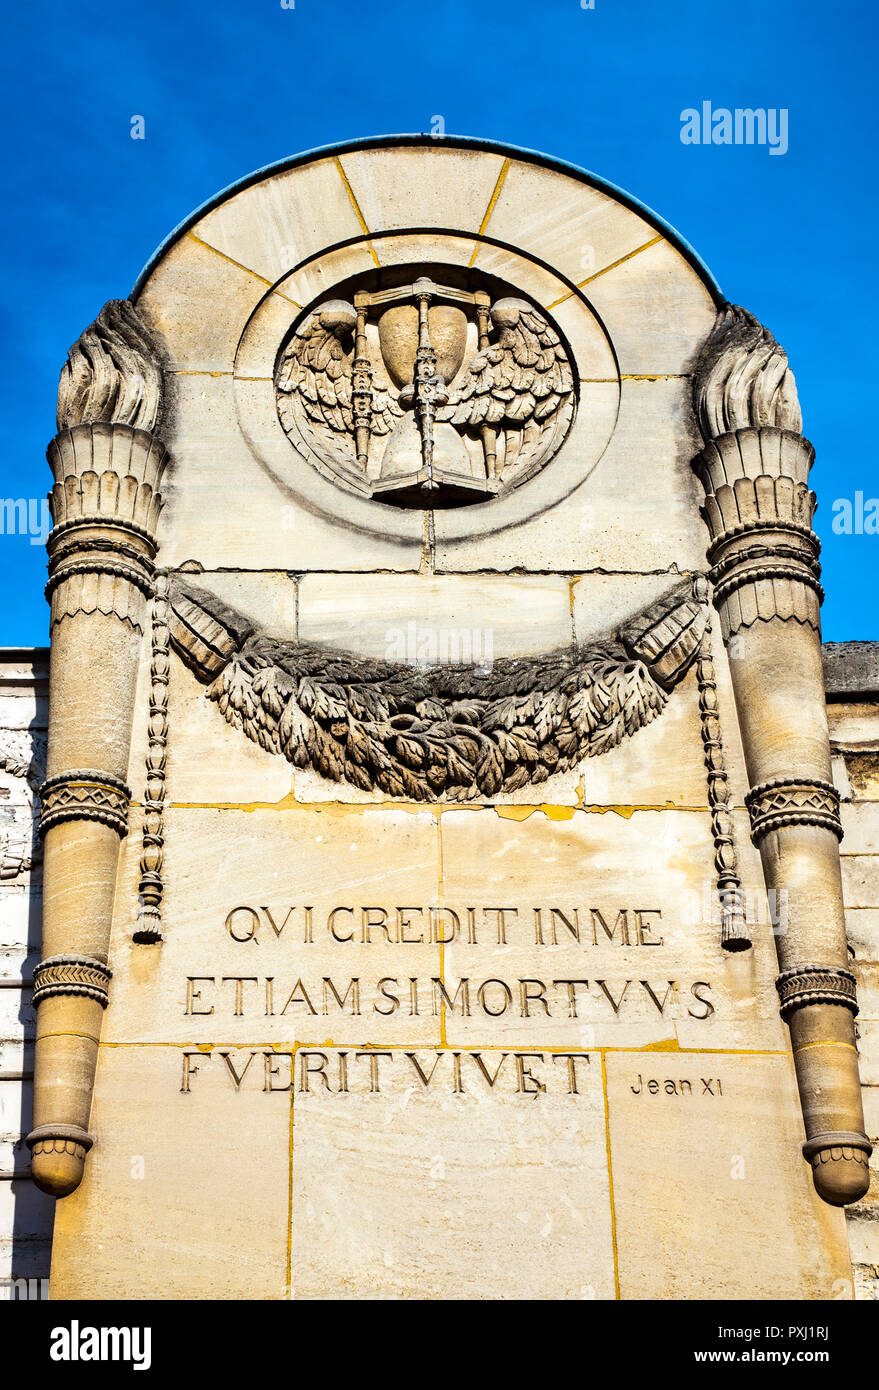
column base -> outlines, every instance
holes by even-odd
[[[78,1126],[61,1124],[48,1124],[37,1127],[27,1137],[26,1141],[32,1153],[32,1176],[37,1186],[46,1193],[57,1198],[67,1196],[78,1187],[82,1179],[86,1155],[94,1143],[94,1137]]]
[[[865,1135],[852,1132],[830,1132],[816,1135],[803,1145],[803,1154],[812,1167],[814,1187],[824,1201],[833,1206],[845,1206],[858,1201],[866,1195],[870,1184],[869,1156],[872,1152],[872,1146]]]

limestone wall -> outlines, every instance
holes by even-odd
[[[784,350],[754,316],[730,304],[684,242],[648,210],[589,175],[504,146],[405,137],[296,158],[228,189],[165,242],[126,301],[110,301],[73,347],[60,381],[49,553],[52,638],[51,754],[42,796],[46,862],[31,1170],[43,1190],[61,1195],[52,1241],[52,1298],[447,1298],[847,1298],[854,1292],[843,1207],[868,1186],[838,843],[840,827],[824,710],[810,446]]]
[[[29,751],[41,758],[46,720],[47,652],[40,650],[5,652],[0,665],[0,840],[2,859],[0,874],[0,1006],[3,1012],[0,1039],[0,1282],[0,1298],[8,1291],[10,1279],[42,1279],[48,1276],[54,1203],[36,1190],[29,1176],[29,1158],[22,1137],[30,1128],[33,1013],[28,1000],[31,968],[39,957],[40,865],[25,866],[32,852],[32,796],[27,777],[20,775]],[[846,836],[842,846],[850,946],[857,976],[861,1011],[858,1023],[861,1073],[868,1133],[879,1149],[879,701],[852,701],[851,679],[864,683],[863,652],[854,652],[843,672],[838,659],[828,663],[828,711]],[[847,1213],[857,1298],[879,1300],[879,1153],[873,1157],[874,1181],[867,1198]],[[874,664],[877,649],[869,643]]]
[[[39,1286],[19,1284],[13,1291],[10,1281],[47,1279],[54,1203],[37,1189],[30,1178],[30,1156],[22,1138],[31,1127],[34,1015],[30,1002],[32,970],[40,955],[41,881],[40,847],[34,832],[34,799],[43,774],[47,704],[48,653],[42,649],[9,649],[0,653],[0,1298],[41,1292]]]
[[[831,644],[825,648],[828,688],[828,709],[837,784],[842,796],[842,817],[845,835],[841,848],[849,945],[857,978],[860,1009],[857,1025],[863,1098],[867,1132],[875,1147],[871,1163],[873,1174],[870,1191],[860,1203],[848,1210],[849,1237],[858,1298],[879,1299],[879,700],[858,701],[858,686],[872,694],[879,679],[879,652],[875,643],[852,644]]]

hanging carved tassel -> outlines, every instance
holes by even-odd
[[[166,753],[168,725],[169,649],[168,604],[169,582],[167,571],[157,569],[152,610],[152,637],[148,742],[142,838],[143,848],[140,864],[138,921],[133,935],[134,942],[149,944],[160,943],[163,939],[161,913],[163,891],[164,815],[166,788]]]
[[[745,918],[743,894],[735,848],[728,778],[725,763],[718,709],[716,679],[711,646],[710,627],[703,636],[696,664],[702,733],[715,852],[716,879],[721,911],[721,945],[729,952],[748,950],[752,945]]]

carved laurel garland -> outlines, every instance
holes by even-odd
[[[281,754],[296,767],[310,767],[329,780],[418,801],[478,799],[537,784],[621,743],[661,714],[672,691],[694,663],[707,618],[705,582],[685,580],[628,622],[615,637],[533,656],[497,659],[489,668],[443,665],[422,667],[256,634],[248,621],[178,574],[172,582],[169,602],[172,646],[203,683],[228,723],[269,752]]]
[[[170,645],[168,597],[170,581],[166,570],[157,570],[152,612],[152,638],[148,743],[142,836],[143,848],[139,866],[140,875],[138,887],[140,907],[133,940],[142,943],[158,943],[163,939],[161,913],[163,892],[164,812],[166,793],[166,755],[168,728],[169,649]]]
[[[701,726],[715,851],[716,880],[721,909],[721,944],[728,951],[748,950],[752,944],[746,924],[742,886],[738,871],[728,777],[726,770],[718,706],[716,678],[711,645],[710,629],[706,629],[696,661]]]

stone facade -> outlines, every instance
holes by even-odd
[[[31,1174],[57,1200],[51,1270],[53,1297],[424,1297],[827,1298],[853,1294],[843,1207],[868,1200],[868,1154],[856,1047],[857,982],[846,940],[840,801],[858,781],[860,751],[833,757],[825,707],[811,457],[786,353],[754,316],[725,302],[709,274],[670,228],[612,188],[552,161],[487,144],[409,138],[326,151],[262,173],[198,213],[154,258],[129,301],[111,301],[71,349],[60,381],[49,553],[52,657],[48,748],[40,811],[44,866],[41,958],[32,967],[37,1015]]]
[[[30,1156],[23,1140],[32,1127],[33,1062],[35,1023],[31,992],[34,966],[39,962],[42,897],[42,854],[37,830],[38,790],[45,773],[48,682],[48,651],[44,649],[3,650],[0,654],[0,921],[2,925],[2,966],[0,970],[0,1003],[4,1012],[0,1040],[0,1114],[2,1118],[2,1157],[0,1161],[0,1198],[2,1202],[0,1292],[4,1296],[45,1291],[41,1284],[15,1284],[10,1281],[48,1280],[54,1203],[33,1184],[30,1174]]]
[[[879,1001],[877,997],[879,931],[879,644],[870,642],[825,644],[824,656],[831,744],[834,755],[834,777],[841,795],[841,812],[845,835],[841,847],[848,941],[861,1004],[857,1024],[862,1092],[867,1131],[875,1145],[879,1140],[879,1070],[875,1059],[879,1034]],[[864,1198],[847,1212],[849,1238],[858,1298],[879,1299],[879,1166],[874,1152],[870,1190]]]
[[[1,653],[2,723],[0,733],[8,757],[2,774],[7,804],[3,879],[0,889],[4,924],[2,1076],[4,1157],[0,1191],[4,1197],[1,1280],[48,1280],[54,1204],[32,1184],[24,1138],[31,1125],[32,1055],[35,1018],[28,999],[31,973],[39,955],[38,930],[40,902],[40,865],[28,866],[29,847],[37,843],[36,826],[20,769],[44,752],[48,650]],[[879,970],[879,738],[879,643],[832,643],[824,646],[828,717],[845,835],[842,846],[848,937],[861,1005],[858,1028],[862,1088],[868,1136],[879,1146],[875,1095],[879,1092],[879,1073],[872,1059],[879,1036],[879,1005],[876,998],[876,977]],[[879,1292],[879,1166],[875,1157],[870,1193],[846,1213],[857,1299],[877,1299]]]

